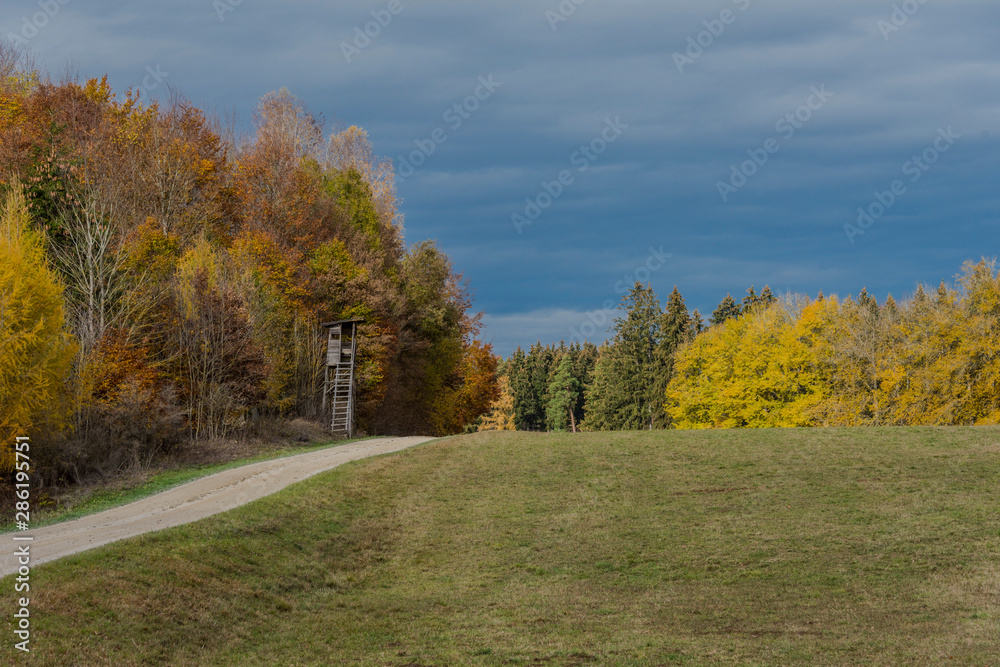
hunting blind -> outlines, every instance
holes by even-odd
[[[351,319],[322,324],[327,331],[327,356],[324,383],[323,408],[325,412],[328,401],[331,406],[331,430],[352,437],[354,432],[355,410],[355,368],[358,328],[364,319]]]

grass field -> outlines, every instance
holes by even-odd
[[[482,434],[441,441],[389,456],[352,463],[225,515],[85,553],[31,571],[32,655],[15,655],[7,638],[0,654],[12,664],[148,665],[590,665],[995,664],[1000,647],[1000,429],[906,428],[557,435]],[[13,598],[13,580],[1,583]]]

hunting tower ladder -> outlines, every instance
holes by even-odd
[[[325,413],[327,403],[330,407],[331,430],[336,433],[342,433],[349,437],[353,437],[355,417],[355,367],[358,326],[365,320],[359,319],[351,319],[322,324],[327,330],[327,356],[324,383],[323,408]]]

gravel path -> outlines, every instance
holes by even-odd
[[[433,440],[425,437],[399,437],[360,441],[318,451],[249,465],[224,471],[185,484],[124,506],[58,524],[2,536],[7,546],[2,549],[0,576],[6,576],[17,571],[16,546],[30,545],[30,565],[34,566],[126,538],[191,522],[232,509],[276,492],[292,484],[350,461],[398,451]],[[33,537],[32,541],[12,542],[14,537]]]

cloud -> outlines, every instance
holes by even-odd
[[[208,0],[122,5],[105,0],[70,1],[31,44],[52,71],[72,59],[85,77],[109,73],[116,88],[140,85],[146,67],[160,65],[174,85],[200,104],[249,117],[259,96],[285,86],[327,119],[365,126],[380,153],[396,160],[441,123],[446,109],[469,95],[479,76],[492,74],[505,83],[400,188],[409,241],[433,236],[466,274],[504,344],[563,337],[579,316],[617,297],[614,282],[642,261],[649,246],[663,244],[675,258],[649,279],[662,298],[677,283],[690,305],[710,312],[727,291],[740,296],[750,284],[804,292],[906,292],[919,280],[935,282],[995,246],[1000,92],[1000,5],[991,0],[927,2],[886,39],[878,21],[891,20],[894,2],[757,0],[586,1],[554,30],[544,14],[559,2],[464,3],[457,0],[402,1],[404,8],[350,64],[339,47],[387,3],[353,0],[333,4],[312,0],[267,5],[243,2],[221,22]],[[899,174],[903,163],[948,125],[963,137],[867,234],[849,245],[842,226]],[[575,150],[595,137],[605,119],[616,114],[631,127],[523,234],[516,234],[509,218],[564,168]],[[776,132],[776,124],[823,84],[836,94],[727,202],[721,201],[716,184]],[[680,73],[674,58],[728,8],[738,16]],[[17,0],[0,7],[0,33],[15,29],[37,3]]]

